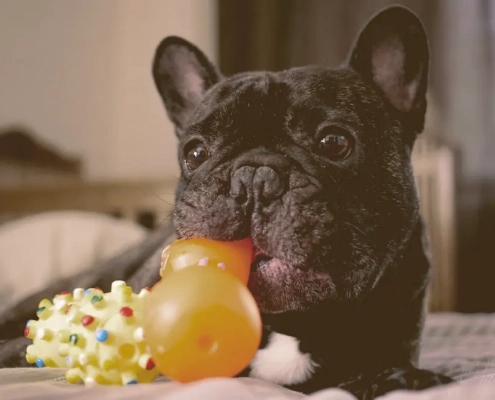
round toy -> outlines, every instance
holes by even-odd
[[[232,377],[239,373],[249,364],[258,348],[261,337],[261,318],[255,301],[248,289],[236,278],[220,269],[194,266],[177,271],[155,285],[147,301],[144,325],[144,333],[152,355],[161,373],[169,378],[183,383],[211,377]]]
[[[25,336],[33,340],[33,344],[28,346],[26,357],[27,361],[40,367],[52,367],[67,368],[66,378],[69,383],[76,383],[82,380],[86,385],[99,384],[107,384],[122,385],[151,382],[160,374],[146,348],[142,327],[145,298],[149,296],[149,290],[143,289],[138,295],[133,293],[131,288],[122,281],[114,281],[110,293],[103,293],[100,288],[82,289],[75,289],[73,293],[64,292],[54,297],[53,303],[46,299],[42,300],[37,311],[38,320],[29,321],[24,332]]]
[[[253,245],[250,238],[232,242],[222,242],[203,238],[195,239],[180,239],[165,248],[162,253],[162,258],[160,274],[163,279],[169,274],[190,266],[208,266],[222,269],[238,278],[243,284],[247,285],[253,254]]]

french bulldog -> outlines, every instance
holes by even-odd
[[[179,37],[167,37],[158,45],[153,62],[153,78],[179,141],[178,156],[181,171],[176,193],[174,224],[180,238],[206,237],[226,242],[251,237],[257,250],[248,285],[262,311],[264,333],[260,348],[249,367],[241,375],[266,380],[307,394],[329,387],[341,387],[361,399],[371,399],[396,389],[419,390],[451,382],[448,377],[418,368],[418,350],[425,312],[425,299],[431,268],[411,163],[413,144],[424,127],[429,56],[427,36],[420,20],[407,8],[393,6],[375,15],[359,34],[347,61],[337,69],[311,65],[278,72],[248,72],[225,77],[195,45]]]

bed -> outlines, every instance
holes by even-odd
[[[207,400],[263,399],[278,400],[304,399],[319,400],[353,400],[352,395],[337,389],[330,389],[308,396],[304,396],[279,387],[249,378],[227,379],[213,379],[193,384],[183,385],[168,382],[162,378],[151,384],[134,387],[97,387],[87,388],[81,385],[71,385],[65,382],[63,376],[64,371],[57,369],[20,369],[0,369],[0,395],[3,400],[28,400],[41,398],[60,399],[72,398],[85,400],[95,398],[114,400],[130,399],[139,396],[147,399],[196,400],[200,398]],[[388,400],[438,400],[442,399],[465,400],[493,400],[495,396],[495,317],[491,315],[461,315],[453,313],[438,313],[430,315],[426,325],[423,341],[423,349],[420,362],[423,367],[447,374],[460,381],[448,386],[436,388],[421,392],[394,392],[382,397]]]

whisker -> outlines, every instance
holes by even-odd
[[[180,178],[173,174],[170,174],[169,177],[171,177],[177,180],[178,182],[180,179]]]
[[[163,223],[167,221],[167,219],[168,219],[172,216],[173,216],[174,213],[172,211],[168,216],[163,219],[158,225],[158,227],[161,227]]]
[[[191,208],[192,209],[197,209],[197,207],[193,204],[185,200],[182,200],[182,204],[183,204]]]
[[[172,203],[170,203],[162,198],[156,193],[155,193],[153,189],[150,189],[150,190],[156,198],[163,202],[164,203],[172,207],[174,207],[176,206]]]
[[[361,229],[353,224],[350,223],[346,221],[344,221],[345,224],[351,227],[361,234],[366,238],[368,238],[368,235]]]

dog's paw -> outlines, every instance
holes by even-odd
[[[387,369],[376,375],[369,375],[363,374],[352,380],[340,384],[339,387],[350,392],[360,400],[372,400],[387,393],[397,390],[412,390],[416,391],[447,384],[453,382],[452,378],[426,370],[419,369],[411,367],[412,368],[393,368]]]

